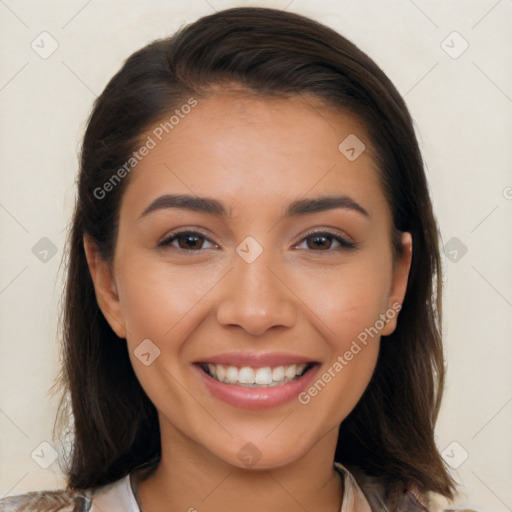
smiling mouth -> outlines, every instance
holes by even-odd
[[[315,363],[306,363],[276,366],[254,367],[247,366],[239,367],[231,365],[227,365],[206,363],[199,363],[199,367],[208,375],[219,382],[248,388],[280,386],[300,378],[315,366]]]

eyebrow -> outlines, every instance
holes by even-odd
[[[159,197],[152,202],[143,212],[140,217],[142,218],[150,213],[158,210],[174,208],[200,212],[223,218],[229,217],[228,211],[221,202],[213,198],[178,194],[176,195],[168,194]],[[335,196],[321,196],[316,198],[295,200],[289,203],[284,213],[284,217],[293,217],[316,213],[336,208],[341,208],[355,211],[369,218],[369,213],[358,203],[347,195],[337,195]]]

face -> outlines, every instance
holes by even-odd
[[[119,229],[112,267],[102,262],[87,238],[85,246],[100,306],[117,335],[126,338],[132,365],[142,386],[158,410],[162,436],[185,440],[206,453],[238,467],[247,466],[247,455],[257,461],[257,467],[273,468],[301,458],[342,422],[357,403],[368,384],[376,364],[381,336],[393,332],[406,287],[411,255],[410,234],[402,234],[404,256],[393,263],[391,241],[391,213],[375,170],[366,131],[355,117],[329,109],[313,98],[265,99],[233,93],[203,99],[160,141],[150,129],[141,139],[153,138],[156,144],[132,172],[121,203]],[[355,152],[339,144],[352,134],[365,144],[365,150],[354,160]]]

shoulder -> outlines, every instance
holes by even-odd
[[[7,497],[0,500],[0,512],[90,512],[92,503],[88,493],[69,490],[50,490],[48,491],[35,491],[13,496]]]
[[[430,512],[429,506],[427,502],[427,498],[420,493],[418,489],[414,487],[410,489],[405,489],[399,497],[396,512]]]
[[[131,490],[129,475],[128,475],[112,483],[98,488],[81,491],[73,490],[58,490],[36,491],[0,499],[0,512],[102,512],[106,511],[113,512],[140,512]]]
[[[345,474],[353,489],[362,493],[367,501],[367,510],[384,512],[477,512],[476,509],[457,506],[438,495],[433,493],[424,493],[417,487],[404,488],[396,494],[390,496],[381,478],[368,475],[355,467],[349,470],[339,462],[335,462],[335,467]]]
[[[433,512],[430,507],[430,500],[418,488],[414,487],[403,489],[392,497],[388,493],[381,480],[374,477],[365,476],[360,477],[360,482],[361,488],[367,498],[372,510],[385,510],[391,512]]]
[[[431,512],[426,497],[415,488],[409,489],[404,489],[389,497],[389,493],[382,479],[377,477],[368,475],[357,468],[352,468],[349,470],[339,463],[335,462],[335,466],[345,471],[351,482],[353,488],[359,490],[365,498],[367,502],[366,510],[392,512]]]

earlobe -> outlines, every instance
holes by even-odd
[[[105,318],[116,335],[121,338],[126,338],[126,333],[125,323],[120,306],[117,287],[111,267],[100,255],[96,244],[86,233],[83,238],[84,249],[90,274],[94,285],[97,303]]]
[[[397,325],[399,313],[404,300],[407,288],[408,280],[412,259],[412,235],[408,232],[401,233],[401,245],[402,249],[400,257],[395,263],[393,271],[393,278],[390,292],[388,299],[386,314],[387,319],[384,327],[381,332],[381,335],[386,336],[392,334],[395,330]]]

